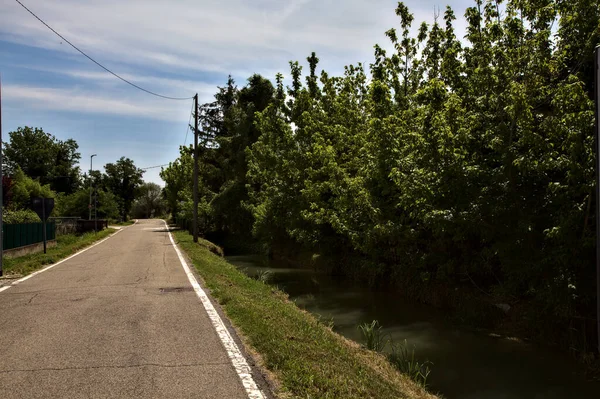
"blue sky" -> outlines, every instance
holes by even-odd
[[[197,91],[201,102],[211,101],[218,85],[223,85],[230,73],[240,87],[252,73],[259,73],[272,80],[277,72],[287,74],[289,60],[305,60],[311,51],[316,51],[322,67],[332,74],[341,73],[345,64],[372,61],[373,45],[377,43],[388,47],[384,32],[398,23],[394,11],[397,2],[392,0],[219,0],[22,0],[24,4],[78,47],[109,68],[140,86],[169,96],[192,97]],[[40,127],[62,140],[72,138],[78,141],[83,171],[89,169],[89,156],[95,152],[94,170],[125,155],[134,160],[139,168],[169,163],[177,158],[179,145],[183,145],[192,103],[188,101],[170,101],[147,95],[118,80],[79,54],[30,15],[13,0],[0,0],[0,72],[2,76],[3,136],[6,141],[9,132],[24,125]],[[473,4],[472,0],[406,0],[406,4],[415,15],[415,25],[433,20],[434,7],[452,6],[458,18],[457,29],[464,25],[462,18],[465,8]],[[163,185],[158,168],[147,170],[143,179]]]

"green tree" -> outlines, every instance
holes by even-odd
[[[77,217],[87,219],[89,215],[89,208],[88,210],[90,190],[85,188],[68,195],[58,195],[56,202],[56,209],[58,215],[66,217]],[[119,217],[119,211],[117,199],[112,192],[99,189],[94,189],[92,198],[93,206],[96,206],[96,214],[99,219],[115,219]],[[92,212],[92,218],[95,212]]]
[[[248,166],[245,149],[254,143],[261,134],[255,126],[255,114],[264,110],[273,100],[275,91],[270,81],[258,75],[253,75],[248,80],[248,84],[236,93],[234,105],[227,106],[226,102],[220,105],[223,113],[225,130],[215,136],[219,147],[214,150],[218,168],[223,175],[223,181],[220,186],[212,189],[215,194],[214,198],[209,199],[214,215],[217,228],[222,231],[229,233],[243,235],[251,232],[252,220],[250,213],[243,207],[243,203],[248,199],[246,177]]]
[[[303,81],[300,62],[290,62],[290,87],[284,88],[282,74],[277,75],[274,89],[255,75],[238,93],[231,83],[217,95],[229,99],[226,106],[216,104],[212,109],[210,143],[204,150],[201,209],[212,219],[216,230],[245,231],[240,227],[250,220],[256,238],[275,250],[331,252],[359,259],[355,262],[338,262],[340,271],[375,284],[398,284],[417,292],[444,284],[487,293],[499,301],[518,301],[532,305],[532,332],[565,331],[572,321],[594,315],[594,217],[593,212],[594,179],[593,48],[600,43],[600,3],[596,0],[475,0],[465,13],[466,31],[464,46],[455,36],[453,9],[434,16],[434,23],[414,29],[414,16],[402,2],[396,8],[400,26],[385,32],[392,46],[376,46],[369,79],[362,66],[347,65],[340,77],[317,71],[318,59],[314,53],[307,58],[309,73]],[[167,183],[168,194],[179,186]],[[246,209],[250,212],[248,220],[241,217]],[[549,324],[535,323],[541,317]],[[181,184],[183,191],[192,186]]]
[[[17,167],[11,179],[11,183],[8,196],[11,200],[4,205],[10,209],[30,209],[31,205],[31,199],[34,197],[53,198],[57,195],[50,187],[50,185],[42,185],[39,180],[35,180],[27,176],[22,170]]]
[[[9,133],[10,141],[4,144],[4,152],[6,167],[5,172],[9,174],[14,173],[18,167],[27,175],[33,178],[39,178],[42,185],[49,184],[53,191],[59,192],[72,193],[80,186],[80,171],[77,165],[80,158],[76,141],[71,139],[64,141],[59,140],[54,136],[45,132],[40,128],[33,128],[25,126]]]
[[[160,216],[166,209],[166,204],[163,196],[162,189],[157,183],[148,182],[141,185],[138,189],[138,194],[133,206],[132,213],[135,218],[148,218]]]
[[[122,157],[114,163],[109,163],[105,165],[106,176],[106,182],[107,186],[117,199],[119,210],[122,220],[127,220],[129,214],[134,200],[135,200],[138,187],[143,183],[142,178],[144,171],[136,167],[133,161],[128,158]]]
[[[57,196],[55,192],[51,190],[49,185],[41,185],[39,181],[26,176],[24,172],[18,166],[11,177],[3,176],[3,194],[4,200],[3,217],[4,223],[10,224],[17,223],[32,223],[41,222],[36,213],[31,208],[31,201],[33,197],[54,198]],[[52,215],[59,213],[54,209]]]
[[[166,168],[162,168],[160,174],[161,179],[165,182],[165,186],[164,191],[168,207],[173,218],[176,219],[182,209],[182,203],[191,200],[193,187],[193,148],[189,147],[180,146],[180,156],[174,162],[170,162]]]

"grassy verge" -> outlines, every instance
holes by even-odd
[[[258,354],[265,368],[270,371],[277,383],[281,398],[436,398],[398,371],[380,354],[367,350],[335,333],[324,324],[288,300],[286,294],[262,282],[249,278],[223,259],[207,250],[211,243],[204,241],[199,245],[194,244],[190,235],[184,231],[175,231],[174,235],[181,248],[187,253],[212,294],[222,307],[250,349]]]
[[[73,254],[83,248],[117,231],[113,229],[106,229],[96,233],[92,232],[81,235],[64,235],[57,237],[57,245],[47,249],[46,255],[42,252],[31,254],[13,258],[7,257],[3,260],[4,271],[6,275],[14,274],[27,275],[47,265],[52,264]]]

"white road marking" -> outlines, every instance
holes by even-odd
[[[68,257],[46,267],[42,269],[32,273],[7,285],[0,288],[0,293],[10,288],[35,276],[53,268],[79,255],[96,246],[100,244],[124,230],[120,229],[114,233],[103,239],[83,249]]]
[[[242,353],[228,331],[219,315],[205,292],[201,287],[184,258],[180,250],[174,241],[171,232],[168,231],[169,237],[178,256],[181,264],[194,290],[201,301],[238,375],[250,399],[265,399],[264,395],[255,382],[251,373],[251,369]],[[168,226],[164,220],[165,226],[169,231]]]

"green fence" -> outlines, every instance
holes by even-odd
[[[6,250],[43,242],[43,223],[27,223],[25,224],[9,224],[3,225],[3,249]],[[48,222],[46,225],[47,240],[54,240],[56,237],[56,226],[54,222]]]

